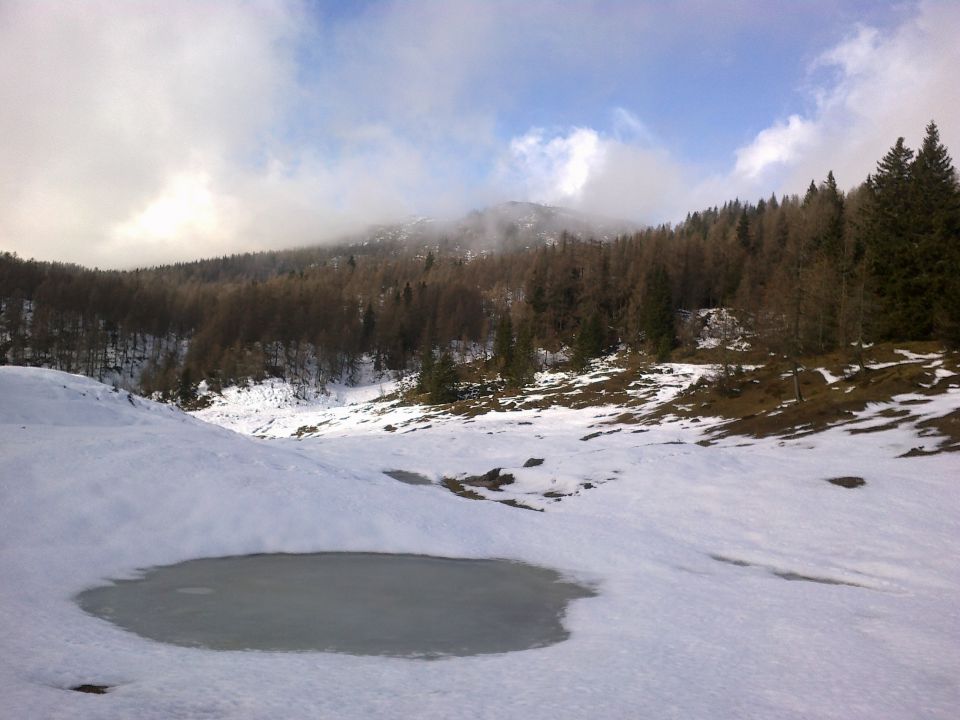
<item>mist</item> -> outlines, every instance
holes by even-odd
[[[661,107],[619,104],[628,84],[663,75],[676,48],[699,41],[712,63],[743,33],[778,23],[770,33],[785,32],[775,13],[740,5],[722,11],[691,1],[666,10],[601,3],[375,3],[337,14],[308,3],[171,2],[66,4],[7,2],[0,6],[0,248],[30,257],[104,267],[135,267],[230,253],[316,244],[416,214],[449,218],[505,200],[534,201],[642,223],[676,222],[689,211],[737,197],[749,199],[802,190],[832,169],[843,188],[862,182],[876,158],[902,134],[915,144],[929,119],[937,119],[946,145],[960,148],[960,111],[952,73],[959,64],[960,7],[945,2],[910,5],[884,27],[852,23],[804,60],[801,83],[790,90],[796,106],[736,133],[727,128],[710,159],[689,150],[693,142],[667,133],[670,98]],[[804,23],[817,12],[833,22],[828,3],[803,9]]]

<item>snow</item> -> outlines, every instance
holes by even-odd
[[[934,448],[937,437],[920,435],[915,423],[960,407],[960,390],[902,396],[916,420],[856,436],[839,426],[798,440],[728,438],[710,447],[697,444],[709,422],[674,421],[655,426],[609,425],[617,407],[496,412],[467,419],[376,401],[373,387],[343,392],[340,405],[294,404],[264,387],[204,416],[245,430],[246,436],[83,378],[48,370],[2,367],[0,373],[0,669],[3,717],[86,718],[629,718],[953,718],[960,701],[960,491],[956,453],[898,458],[912,447]],[[571,639],[554,646],[512,653],[430,661],[317,653],[220,652],[171,646],[140,638],[80,611],[70,597],[109,578],[131,577],[138,569],[197,557],[320,550],[357,550],[514,559],[549,566],[598,588],[598,596],[573,602],[565,620]],[[541,513],[457,497],[440,486],[410,486],[382,475],[384,468],[420,472],[432,479],[485,472],[498,466],[518,479],[501,494],[545,510]],[[84,682],[117,686],[106,695],[93,696],[64,689]],[[850,491],[824,481],[844,474],[862,476],[867,485]],[[693,380],[671,365],[662,374],[662,385],[680,386]],[[331,418],[310,437],[290,438],[300,424]],[[864,426],[876,423],[887,404],[868,408],[858,418]],[[558,499],[541,494],[549,488],[576,494]],[[529,457],[545,458],[542,466],[522,468]]]
[[[365,378],[366,382],[351,385],[335,382],[327,383],[323,390],[314,392],[305,397],[292,384],[272,377],[262,383],[224,388],[223,394],[209,394],[210,406],[196,413],[197,417],[249,434],[258,435],[291,435],[299,428],[314,423],[317,411],[333,411],[335,415],[349,416],[352,411],[343,409],[350,405],[372,402],[397,390],[400,381]],[[269,410],[269,418],[264,419],[264,410]]]
[[[728,308],[707,308],[698,310],[693,314],[699,327],[696,345],[698,349],[714,349],[724,345],[728,350],[741,351],[749,350],[751,346],[746,339],[747,333],[733,314]]]
[[[831,385],[837,382],[841,379],[841,376],[835,375],[826,368],[816,368],[815,371],[820,373],[827,385]]]

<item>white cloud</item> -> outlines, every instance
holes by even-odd
[[[778,123],[760,132],[751,144],[736,151],[737,160],[733,173],[749,180],[756,179],[771,166],[790,163],[797,159],[809,144],[814,133],[814,124],[796,115],[791,115],[786,123]]]
[[[549,135],[537,128],[512,141],[509,166],[535,199],[568,204],[587,210],[653,223],[679,220],[689,211],[737,198],[752,200],[775,193],[801,193],[810,181],[822,181],[831,169],[843,188],[860,184],[901,134],[916,147],[929,120],[936,119],[946,146],[960,149],[960,94],[956,90],[956,68],[960,66],[960,43],[955,42],[960,24],[960,4],[922,3],[902,24],[886,32],[857,25],[849,36],[814,59],[810,66],[811,77],[822,76],[807,89],[811,110],[774,121],[733,153],[735,159],[728,171],[704,175],[694,164],[677,158],[649,133],[641,119],[625,108],[614,108],[610,132],[582,127]],[[574,148],[589,147],[576,164]]]
[[[158,197],[132,218],[114,228],[113,235],[115,239],[136,242],[143,239],[161,242],[173,240],[185,234],[207,236],[221,232],[223,211],[218,211],[211,189],[209,176],[202,172],[176,175],[163,189]]]
[[[556,204],[574,204],[578,201],[589,178],[604,164],[606,149],[597,132],[588,128],[573,128],[566,134],[560,134],[547,138],[543,129],[535,128],[525,134],[510,141],[510,168],[527,188],[527,197],[535,201]]]
[[[917,7],[917,13],[887,33],[861,25],[843,41],[823,53],[811,64],[811,73],[827,71],[829,76],[810,90],[813,107],[806,115],[795,115],[760,132],[750,144],[738,150],[734,176],[740,176],[739,187],[751,188],[758,178],[774,184],[779,192],[801,192],[811,179],[820,182],[831,169],[843,187],[855,186],[874,170],[877,160],[903,135],[914,147],[919,144],[926,125],[932,118],[938,122],[942,139],[949,147],[960,148],[960,95],[957,91],[956,68],[960,66],[960,3],[924,2]]]
[[[263,133],[282,117],[290,94],[294,48],[300,21],[296,7],[223,3],[11,3],[0,6],[0,165],[5,169],[0,194],[0,245],[27,255],[106,265],[124,265],[191,256],[208,239],[222,236],[230,210],[224,187],[230,177],[257,174],[256,155],[266,141]]]
[[[319,43],[340,41],[325,34],[308,7],[298,2],[159,1],[140,3],[38,3],[0,2],[0,219],[0,248],[27,256],[109,267],[141,265],[255,249],[286,247],[316,242],[409,213],[429,198],[435,208],[465,195],[458,165],[467,152],[449,152],[449,137],[470,137],[483,148],[484,118],[465,115],[458,124],[448,121],[457,103],[449,88],[433,87],[429,78],[417,89],[382,107],[342,77],[335,86],[325,82],[350,62],[331,69],[302,65],[303,56]],[[405,126],[386,111],[407,103],[407,120],[430,118],[430,128]],[[362,69],[371,78],[390,75],[374,64]]]
[[[553,2],[373,3],[331,20],[307,0],[234,3],[227,0],[57,3],[5,0],[0,7],[0,248],[31,256],[107,266],[123,266],[314,242],[408,213],[451,214],[480,203],[524,197],[647,222],[674,220],[703,205],[802,189],[832,169],[843,187],[859,183],[900,134],[915,145],[931,117],[939,122],[944,142],[960,153],[960,96],[955,89],[955,68],[960,66],[960,3],[922,3],[899,27],[883,31],[863,26],[812,62],[809,98],[732,152],[729,170],[705,178],[693,159],[678,157],[678,138],[661,141],[643,121],[644,110],[613,107],[608,123],[522,131],[504,140],[500,133],[547,89],[589,102],[609,102],[622,78],[610,68],[655,67],[680,39],[703,35],[711,53],[725,47],[714,38],[764,18],[756,6],[714,9],[697,2],[672,12],[647,4],[568,4],[561,13]],[[550,117],[529,121],[546,127]]]
[[[512,139],[500,173],[503,180],[521,188],[528,199],[549,204],[563,205],[607,216],[653,222],[668,220],[677,209],[676,202],[684,196],[681,166],[663,150],[645,145],[649,137],[640,120],[623,108],[614,113],[613,133],[603,133],[591,128],[576,127],[548,134],[543,128],[534,128],[523,135]],[[628,123],[632,142],[623,141],[625,119]]]

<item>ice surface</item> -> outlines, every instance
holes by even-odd
[[[560,620],[569,600],[592,596],[590,589],[562,580],[556,571],[503,560],[444,558],[420,555],[372,553],[312,553],[308,554],[270,554],[193,560],[147,571],[143,577],[83,591],[76,600],[84,610],[145,637],[178,645],[224,650],[317,651],[408,657],[464,656],[522,650],[557,643],[569,637]]]

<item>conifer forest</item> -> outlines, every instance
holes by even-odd
[[[932,121],[919,148],[911,149],[899,138],[861,185],[844,192],[831,174],[812,181],[804,194],[728,203],[691,212],[679,224],[647,228],[604,241],[563,232],[555,241],[474,253],[450,236],[431,243],[356,242],[233,256],[126,271],[106,271],[0,255],[0,363],[51,367],[113,381],[145,392],[182,393],[203,379],[213,388],[278,375],[304,387],[320,387],[328,378],[348,378],[364,355],[381,370],[423,370],[426,383],[436,367],[449,376],[460,362],[479,360],[519,385],[553,352],[580,366],[619,344],[665,357],[689,346],[694,309],[718,307],[730,308],[757,345],[795,365],[803,358],[842,349],[855,362],[863,344],[889,340],[939,340],[954,348],[960,343],[960,186],[952,160]]]

